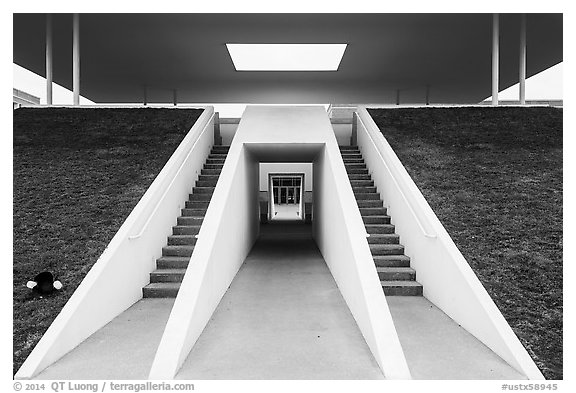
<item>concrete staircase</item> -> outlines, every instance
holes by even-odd
[[[368,242],[385,295],[394,296],[421,296],[423,288],[421,284],[416,281],[416,271],[410,267],[410,258],[404,255],[404,248],[399,241],[399,237],[395,232],[395,227],[390,222],[390,218],[376,189],[358,147],[352,146],[339,146],[344,162],[367,232],[370,236]]]
[[[177,218],[177,225],[173,227],[173,234],[169,236],[167,244],[162,250],[162,257],[157,260],[157,269],[150,274],[150,284],[143,288],[143,298],[161,298],[176,297],[195,245],[197,240],[194,236],[198,234],[229,149],[229,146],[214,146],[200,174],[192,193],[181,212],[181,216]]]

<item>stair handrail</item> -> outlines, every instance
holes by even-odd
[[[140,238],[143,234],[147,228],[150,222],[170,189],[178,175],[184,167],[184,163],[188,161],[188,159],[194,148],[206,130],[206,128],[210,123],[217,112],[213,112],[209,119],[206,122],[204,126],[189,151],[185,158],[181,163],[178,169],[172,179],[170,183],[165,189],[164,193],[162,195],[158,200],[153,210],[148,217],[147,221],[146,221],[138,234],[129,236],[128,237],[129,240],[134,240]]]
[[[410,203],[403,190],[400,186],[398,182],[390,169],[378,147],[368,128],[361,118],[360,114],[356,110],[357,119],[359,119],[365,129],[367,134],[375,147],[376,152],[378,153],[384,166],[390,175],[396,187],[399,191],[401,195],[408,207],[411,213],[414,217],[421,231],[425,237],[431,238],[435,238],[438,236],[435,234],[431,234],[426,231],[420,219],[414,210],[411,203]]]

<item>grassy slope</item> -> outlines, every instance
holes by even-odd
[[[562,379],[562,307],[562,110],[549,108],[436,108],[408,109],[370,110],[372,116],[441,221],[513,329],[546,377],[552,379]]]
[[[201,110],[140,109],[19,109],[14,112],[13,146],[14,176],[14,202],[13,206],[14,244],[13,339],[15,373],[124,221],[200,114]],[[34,297],[24,284],[42,270],[54,271],[65,287],[55,295],[42,298]]]

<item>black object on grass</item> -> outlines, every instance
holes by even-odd
[[[52,273],[46,271],[40,273],[34,277],[34,280],[27,282],[26,286],[31,289],[35,292],[41,295],[49,294],[53,292],[62,288],[62,285],[60,281],[54,279],[54,277]]]

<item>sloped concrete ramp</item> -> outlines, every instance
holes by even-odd
[[[75,379],[79,380],[118,379],[147,379],[150,368],[173,304],[175,299],[144,299],[136,303],[59,360],[39,374],[35,379],[62,380]]]
[[[511,380],[526,379],[526,377],[518,372],[424,297],[388,296],[387,300],[413,379],[444,380]]]
[[[260,236],[188,357],[176,378],[181,379],[380,379],[384,378],[315,243],[312,238],[310,225],[287,221],[262,225]]]

